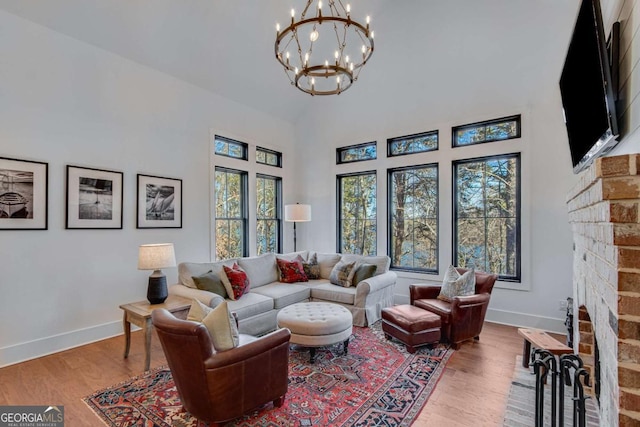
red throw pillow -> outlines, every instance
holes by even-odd
[[[250,285],[249,280],[247,276],[245,271],[235,263],[234,263],[231,269],[223,264],[224,271],[228,278],[232,288],[234,296],[234,300],[238,299],[245,293],[249,291]]]
[[[280,273],[280,281],[284,283],[309,282],[304,270],[302,263],[298,260],[289,261],[277,258],[277,263]]]

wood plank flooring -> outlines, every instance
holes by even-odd
[[[139,331],[132,333],[131,351],[128,359],[123,359],[124,336],[120,336],[0,369],[0,405],[64,405],[66,426],[102,426],[101,422],[81,399],[92,392],[126,380],[142,373],[144,361],[143,334]],[[432,426],[444,427],[455,426],[501,426],[516,357],[522,350],[522,339],[517,333],[517,328],[486,322],[479,342],[467,342],[452,356],[435,390],[413,426],[417,427]],[[167,363],[155,334],[152,340],[151,368]]]

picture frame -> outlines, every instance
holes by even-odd
[[[0,230],[46,230],[48,226],[48,163],[36,161],[0,157]]]
[[[123,172],[68,165],[66,171],[66,214],[65,229],[123,229]]]
[[[180,179],[138,174],[137,177],[137,228],[182,228],[182,180]]]

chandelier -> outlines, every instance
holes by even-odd
[[[280,24],[276,25],[275,57],[283,67],[292,85],[304,92],[313,95],[328,95],[339,94],[349,88],[357,79],[361,69],[368,61],[374,51],[374,31],[370,30],[370,17],[366,16],[366,25],[352,20],[350,4],[344,6],[341,0],[328,0],[328,4],[323,8],[323,1],[308,0],[297,22],[295,18],[295,10],[291,8],[291,24],[281,31]]]

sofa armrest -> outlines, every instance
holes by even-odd
[[[378,291],[389,286],[394,286],[396,282],[397,277],[396,272],[388,271],[384,273],[376,276],[374,276],[364,280],[357,284],[356,289],[356,295],[364,295]]]
[[[410,304],[413,305],[414,300],[425,299],[436,299],[439,294],[441,289],[441,285],[437,284],[413,284],[409,286],[410,296]]]
[[[174,284],[169,286],[168,293],[172,295],[177,295],[185,298],[192,299],[196,299],[206,305],[211,306],[211,300],[216,297],[220,296],[211,292],[198,289],[191,288],[181,284]]]
[[[222,352],[216,352],[205,361],[205,370],[220,368],[236,363],[243,362],[255,356],[259,356],[283,345],[289,346],[290,332],[287,328],[282,328],[261,337],[247,344]]]

